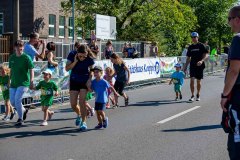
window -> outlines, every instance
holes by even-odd
[[[3,13],[0,13],[0,35],[2,35],[3,31]]]
[[[55,15],[49,14],[49,37],[54,37],[55,35],[55,31],[56,17]]]
[[[65,34],[65,27],[64,29],[65,23],[65,17],[63,16],[59,16],[59,38],[64,38]]]
[[[81,27],[77,27],[77,39],[82,39],[82,28]]]
[[[68,33],[68,37],[71,38],[73,37],[73,18],[71,17],[69,17],[69,26]]]

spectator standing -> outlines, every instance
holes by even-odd
[[[158,53],[158,49],[157,44],[156,42],[152,42],[152,43],[149,48],[150,48],[150,57],[157,57]]]
[[[183,71],[184,69],[185,75],[189,62],[190,64],[190,76],[191,80],[190,81],[191,97],[189,100],[190,101],[194,101],[194,82],[196,78],[197,80],[197,88],[196,101],[200,101],[201,79],[202,81],[203,77],[203,71],[205,67],[205,63],[204,62],[207,56],[207,52],[208,52],[203,44],[198,41],[199,35],[197,32],[192,32],[191,35],[192,40],[193,44],[190,45],[188,49],[187,56],[187,61],[185,65]]]
[[[128,44],[129,43],[125,42],[122,48],[122,52],[125,59],[126,58],[128,57]]]
[[[110,59],[110,58],[114,51],[112,44],[112,41],[110,40],[108,40],[106,44],[106,46],[104,50],[104,53],[105,59]]]
[[[95,40],[92,40],[90,46],[89,47],[91,51],[91,52],[95,55],[93,56],[97,58],[99,53],[99,47],[97,45]]]
[[[97,40],[96,36],[94,31],[92,29],[91,34],[91,42],[94,41],[96,42]]]
[[[33,70],[34,66],[32,61],[30,57],[23,52],[24,46],[24,42],[19,40],[15,42],[15,49],[16,53],[12,55],[11,56],[9,60],[9,68],[11,69],[10,76],[11,83],[10,84],[10,101],[13,107],[15,107],[17,111],[19,118],[16,124],[16,126],[21,126],[26,118],[28,110],[23,107],[22,103],[23,95],[28,89],[28,87],[33,88],[34,71]]]
[[[128,58],[135,58],[136,52],[136,50],[134,46],[130,43],[129,42],[127,50],[128,56]]]
[[[228,58],[229,61],[226,73],[225,82],[223,91],[221,95],[221,101],[220,103],[223,110],[226,115],[228,115],[227,121],[221,124],[229,129],[227,133],[228,133],[228,138],[227,149],[229,154],[230,160],[239,160],[240,158],[240,104],[240,100],[239,102],[240,96],[240,44],[240,6],[236,6],[232,8],[231,8],[228,15],[228,23],[230,26],[233,32],[236,33],[232,40]]]
[[[36,58],[44,59],[45,55],[45,52],[46,44],[44,40],[39,40],[39,34],[37,33],[31,33],[30,36],[30,38],[29,42],[26,43],[24,47],[24,53],[30,56],[31,60],[34,61],[36,60]],[[42,52],[40,53],[38,52],[39,46],[40,45],[42,45]],[[35,48],[36,47],[38,48]]]

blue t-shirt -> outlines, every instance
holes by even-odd
[[[172,75],[171,77],[173,80],[173,82],[174,84],[183,85],[184,81],[185,74],[183,73],[185,72],[179,71],[180,72],[175,71]]]
[[[94,60],[92,58],[88,57],[82,61],[78,61],[76,65],[72,68],[70,76],[70,80],[81,83],[86,83],[89,78],[90,72],[89,67],[93,65],[94,65]],[[71,51],[68,56],[67,59],[68,61],[73,62],[74,62],[74,58],[77,53],[77,51]]]
[[[129,47],[131,48],[127,48],[128,56],[129,58],[133,57],[133,53],[137,50],[133,47]]]
[[[228,58],[230,60],[240,60],[240,44],[239,46],[240,42],[240,34],[237,34],[233,37],[229,51]],[[235,83],[235,85],[240,85],[240,74],[239,74],[237,79]],[[229,69],[230,64],[229,62],[228,67]]]
[[[30,57],[32,61],[36,58],[35,57],[38,53],[36,49],[29,43],[29,42],[25,44],[24,49],[24,53],[25,53],[30,56]]]
[[[91,87],[92,89],[95,93],[95,101],[99,103],[107,103],[108,101],[108,88],[110,88],[110,85],[106,80],[102,79],[101,78],[98,82],[95,78],[92,82],[92,86]]]

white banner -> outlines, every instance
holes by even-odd
[[[103,15],[96,14],[96,37],[102,39],[116,39],[116,17],[112,17]]]
[[[130,71],[130,82],[134,82],[139,81],[151,79],[158,78],[160,77],[160,63],[159,58],[140,58],[136,59],[126,60],[123,61],[127,64],[126,65]]]

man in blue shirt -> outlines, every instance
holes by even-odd
[[[35,57],[36,58],[44,59],[45,55],[45,51],[46,45],[45,41],[41,40],[39,40],[39,34],[37,33],[32,33],[30,34],[30,38],[29,42],[26,43],[24,47],[24,53],[30,56],[32,61],[35,61]],[[42,52],[40,53],[37,51],[39,48],[38,44],[43,45],[42,48]],[[33,47],[36,45],[37,45],[37,48]]]

